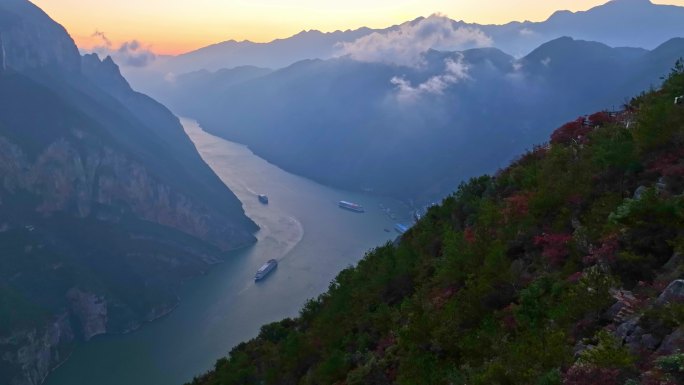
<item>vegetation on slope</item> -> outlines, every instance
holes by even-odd
[[[342,271],[324,294],[306,304],[298,317],[264,326],[256,339],[239,345],[209,373],[192,381],[194,385],[241,384],[546,384],[677,384],[684,380],[684,290],[684,242],[684,106],[672,104],[675,97],[684,93],[684,69],[679,62],[660,90],[637,96],[617,115],[602,112],[570,122],[553,133],[550,144],[536,148],[496,175],[471,179],[425,217],[395,245],[388,244],[369,253],[358,265]]]

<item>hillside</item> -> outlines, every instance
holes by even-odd
[[[33,4],[24,0],[2,0],[0,10],[0,383],[11,385],[39,385],[51,370],[68,358],[75,345],[105,333],[126,333],[170,312],[178,304],[177,289],[184,280],[207,272],[211,266],[222,261],[230,250],[252,245],[257,226],[245,215],[240,202],[203,161],[176,117],[161,104],[132,90],[110,58],[102,60],[95,56],[81,57],[68,32]]]
[[[675,97],[684,94],[684,66],[679,62],[661,89],[636,97],[618,114],[598,113],[569,122],[553,132],[549,145],[536,147],[496,174],[471,179],[427,215],[397,242],[369,252],[360,263],[341,272],[325,293],[307,303],[297,318],[266,325],[256,339],[239,345],[209,373],[193,381],[192,385],[263,384],[335,384],[339,385],[422,384],[494,384],[635,385],[684,383],[684,233],[684,105],[672,104]]]
[[[223,76],[219,73],[212,76],[215,85],[203,93],[195,91],[206,79],[196,82],[191,79],[176,84],[160,95],[160,100],[177,113],[197,119],[205,129],[221,137],[247,145],[258,155],[286,170],[326,184],[351,190],[371,188],[378,193],[406,200],[429,202],[449,194],[460,181],[503,166],[533,144],[544,140],[555,126],[576,116],[600,109],[615,108],[651,84],[655,85],[684,50],[684,40],[674,39],[651,51],[610,47],[601,43],[561,38],[543,44],[525,57],[517,59],[495,48],[483,48],[454,52],[429,51],[422,56],[424,62],[419,66],[357,61],[349,58],[303,61],[256,78],[220,86]]]

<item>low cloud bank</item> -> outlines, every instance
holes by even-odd
[[[404,77],[393,77],[390,82],[396,87],[396,96],[399,102],[413,102],[425,95],[441,95],[450,87],[460,82],[469,78],[468,72],[469,68],[463,61],[462,54],[455,59],[451,58],[445,60],[445,69],[442,74],[432,77],[423,83],[414,86]]]
[[[355,60],[367,62],[377,62],[415,67],[421,67],[424,63],[423,54],[431,49],[450,51],[479,47],[488,47],[493,45],[493,40],[480,29],[467,27],[455,27],[454,23],[449,18],[439,15],[433,15],[416,22],[409,22],[383,33],[376,32],[358,39],[350,43],[341,43],[338,47],[340,56],[348,56]]]

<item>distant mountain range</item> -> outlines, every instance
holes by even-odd
[[[660,83],[660,76],[667,74],[677,58],[684,55],[684,38],[672,39],[651,51],[639,48],[612,48],[604,44],[565,38],[545,43],[519,60],[495,48],[481,48],[455,52],[428,51],[423,57],[424,62],[420,67],[358,61],[347,57],[325,60],[306,60],[273,72],[252,67],[224,70],[214,74],[203,72],[182,76],[157,96],[178,113],[197,118],[205,129],[231,140],[246,144],[260,156],[288,170],[328,184],[351,189],[368,189],[405,199],[429,200],[439,198],[453,190],[461,180],[482,173],[494,171],[533,144],[543,141],[553,127],[587,112],[599,109],[618,109],[628,95],[634,95]]]
[[[576,39],[601,42],[612,47],[626,46],[652,49],[670,38],[684,36],[684,7],[654,4],[647,0],[614,0],[583,12],[558,11],[544,22],[513,22],[502,25],[484,25],[449,19],[439,16],[418,19],[383,29],[364,28],[326,33],[315,30],[303,31],[289,38],[275,40],[268,43],[240,42],[232,40],[219,43],[177,56],[161,57],[153,64],[145,69],[130,67],[124,69],[126,77],[141,91],[154,93],[156,85],[171,76],[202,70],[213,71],[241,66],[253,66],[276,69],[285,67],[305,59],[327,59],[352,53],[361,48],[376,49],[372,44],[381,41],[397,31],[403,31],[404,35],[411,35],[412,31],[427,31],[419,25],[429,26],[431,31],[413,37],[433,49],[453,51],[482,46],[496,47],[516,57],[525,56],[542,43],[564,36],[570,36]],[[476,44],[470,39],[463,39],[463,33],[480,33],[482,38]],[[438,44],[434,44],[436,35],[450,35],[451,39],[438,39]]]
[[[67,31],[26,0],[3,0],[0,4],[0,383],[11,385],[39,385],[50,370],[67,358],[75,343],[105,333],[127,332],[170,311],[177,304],[176,289],[183,280],[202,273],[223,259],[227,251],[252,244],[257,226],[245,216],[240,202],[203,161],[175,116],[155,100],[133,91],[111,59],[101,60],[95,55],[81,56]]]

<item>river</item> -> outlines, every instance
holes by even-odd
[[[216,266],[209,274],[189,281],[180,290],[180,306],[169,315],[127,335],[103,335],[78,346],[68,361],[49,376],[45,385],[179,385],[210,369],[218,358],[226,355],[232,347],[257,335],[261,325],[287,317],[295,317],[305,301],[325,291],[339,271],[359,261],[367,251],[396,237],[393,227],[396,221],[408,220],[408,208],[399,202],[370,195],[337,190],[286,172],[258,157],[244,146],[221,139],[205,132],[193,120],[181,119],[186,131],[207,163],[242,202],[247,215],[261,227],[256,245],[228,256],[226,262]],[[259,266],[272,257],[279,261],[279,267],[262,282],[256,283],[252,279]],[[366,207],[366,213],[359,214],[337,208],[339,200],[355,201]],[[267,206],[259,203],[256,195],[261,193],[268,194],[270,202]],[[393,221],[380,207],[390,208],[399,217]]]

